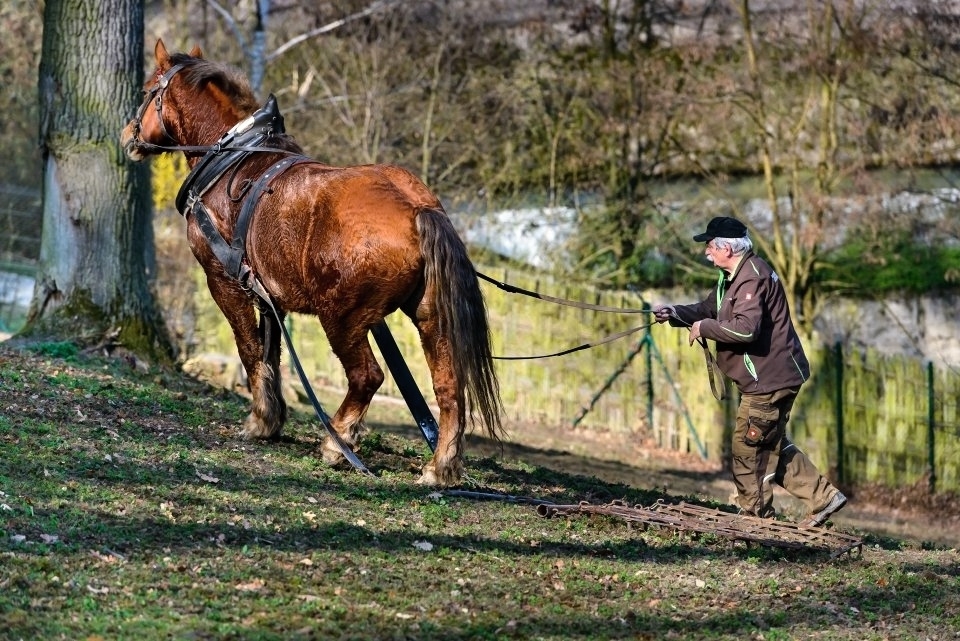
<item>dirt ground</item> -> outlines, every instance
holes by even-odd
[[[634,487],[664,490],[668,495],[694,497],[732,503],[735,490],[727,472],[695,455],[667,451],[637,442],[624,435],[538,425],[513,426],[501,452],[500,447],[486,439],[471,435],[468,439],[468,453],[484,454],[598,478],[610,482],[618,482]],[[921,488],[908,488],[895,492],[875,487],[843,488],[850,500],[845,508],[832,519],[833,527],[845,532],[862,535],[869,534],[900,539],[916,545],[931,544],[955,548],[960,547],[960,501],[956,495],[931,497]],[[805,515],[804,505],[780,489],[775,498],[775,507],[788,518],[800,521]]]

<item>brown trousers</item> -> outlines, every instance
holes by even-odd
[[[805,454],[787,437],[786,426],[799,388],[788,388],[773,393],[742,395],[737,414],[732,446],[732,470],[740,506],[745,512],[764,517],[774,516],[772,483],[776,483],[807,504],[810,511],[819,510],[827,504],[837,490],[817,469]]]

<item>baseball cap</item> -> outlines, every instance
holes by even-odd
[[[707,242],[715,238],[739,238],[747,236],[747,229],[745,225],[735,218],[729,217],[714,217],[708,224],[705,232],[694,236],[693,240],[697,242]]]

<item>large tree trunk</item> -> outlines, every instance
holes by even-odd
[[[40,142],[44,156],[43,229],[38,278],[25,335],[32,337],[71,339],[83,345],[100,344],[107,336],[134,352],[152,358],[171,356],[171,344],[155,305],[149,281],[154,269],[149,167],[128,162],[119,145],[119,133],[140,100],[139,91],[143,81],[144,21],[143,0],[47,0],[45,5],[42,55],[40,67]]]

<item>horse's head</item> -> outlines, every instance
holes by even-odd
[[[134,161],[143,160],[147,155],[164,151],[162,146],[182,144],[171,131],[176,132],[179,127],[172,109],[164,106],[172,106],[175,100],[172,82],[177,74],[186,66],[184,62],[174,63],[162,40],[158,40],[155,48],[156,68],[144,86],[144,100],[138,109],[134,118],[126,125],[121,134],[121,144],[127,155]],[[194,47],[188,56],[199,59],[203,57],[199,47]]]

